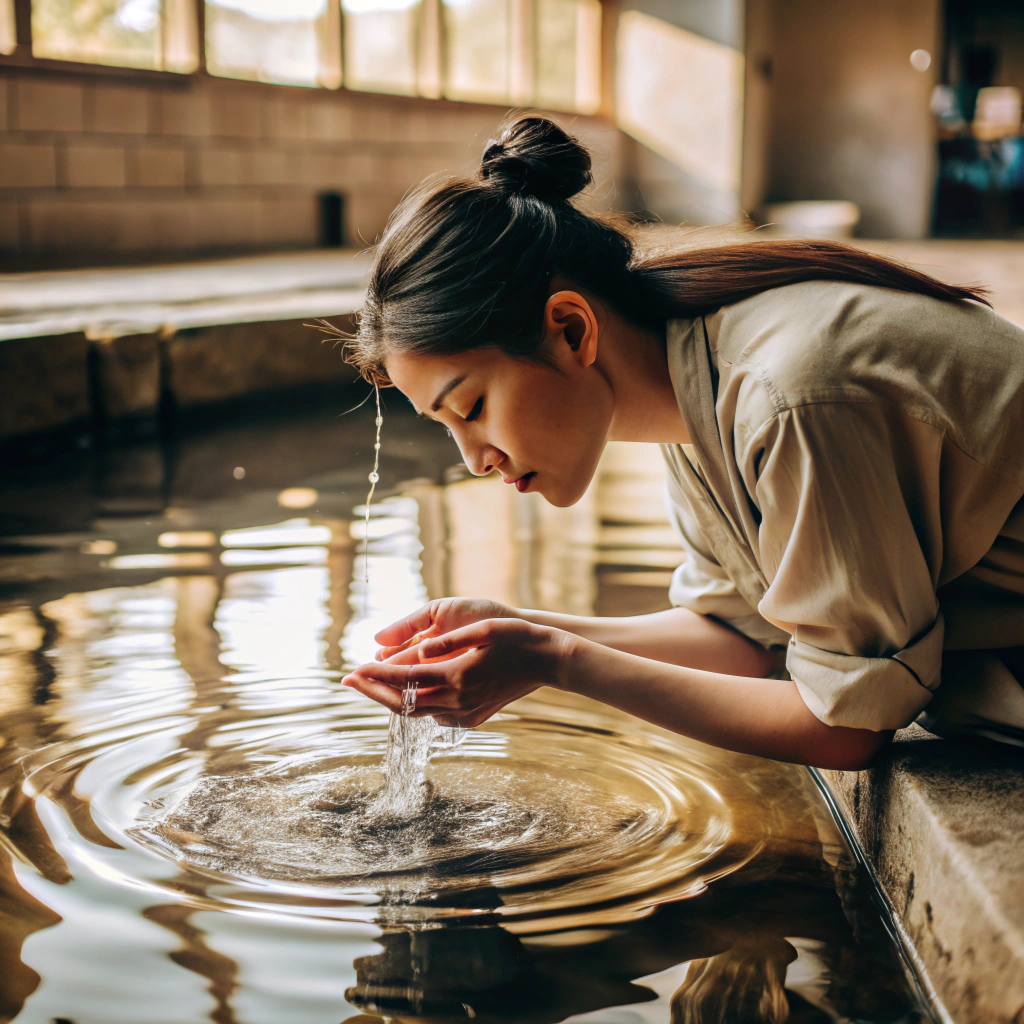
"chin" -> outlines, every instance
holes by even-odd
[[[562,487],[555,488],[541,487],[536,488],[537,492],[552,506],[563,508],[572,506],[580,500],[586,491],[591,481],[587,480],[580,486],[574,488]]]

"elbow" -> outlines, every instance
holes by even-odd
[[[830,742],[813,763],[815,767],[832,770],[856,772],[866,770],[876,763],[889,745],[893,735],[892,731],[878,732],[862,729],[854,729],[842,727],[831,727],[830,731],[833,735]]]

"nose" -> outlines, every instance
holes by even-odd
[[[487,444],[477,446],[465,441],[460,440],[459,445],[465,464],[472,474],[476,476],[485,476],[497,468],[505,458],[504,454],[492,445]]]

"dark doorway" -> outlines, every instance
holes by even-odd
[[[1021,97],[1024,92],[1024,5],[1018,0],[945,0],[945,44],[940,76],[941,83],[933,94],[932,109],[937,121],[939,166],[934,217],[934,234],[950,236],[1024,237],[1024,134],[1021,127]]]

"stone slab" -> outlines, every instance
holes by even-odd
[[[343,360],[336,338],[327,337],[304,320],[240,323],[194,329],[177,334],[165,342],[165,385],[176,407],[183,409],[225,401],[243,396],[311,385],[352,382],[357,375]]]
[[[142,267],[50,271],[0,275],[0,340],[80,332],[96,339],[221,324],[350,314],[361,305],[369,262],[368,255],[348,250],[316,250],[304,252]]]
[[[820,772],[852,827],[928,977],[929,982],[951,1018],[959,1024],[1024,1024],[1024,750],[982,740],[940,740],[915,727],[900,733],[886,756],[863,772]]]
[[[154,418],[158,411],[161,390],[160,341],[155,334],[124,336],[92,343],[95,413],[100,423],[109,424],[129,418]]]
[[[87,361],[89,344],[83,333],[13,340],[0,345],[0,439],[6,440],[19,436],[85,424],[91,415]]]

